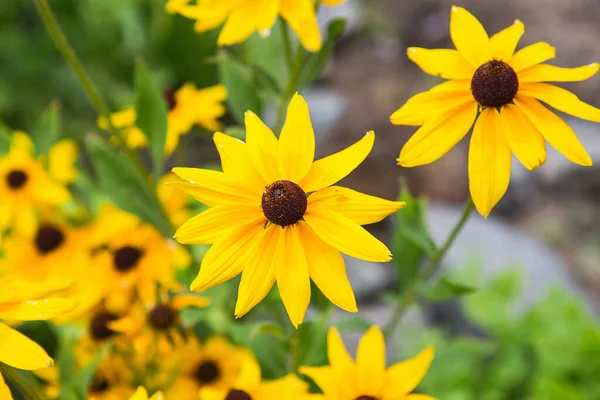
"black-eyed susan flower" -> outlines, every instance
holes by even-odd
[[[71,310],[77,305],[72,299],[54,296],[66,288],[65,281],[56,280],[48,281],[41,285],[32,285],[14,280],[9,277],[0,278],[0,320],[22,321],[41,320],[53,318]],[[52,359],[37,343],[0,321],[0,362],[21,370],[33,370],[46,368],[54,363]],[[12,399],[11,394],[0,373],[0,399]]]
[[[167,392],[167,397],[184,400],[198,400],[198,391],[203,388],[209,388],[217,390],[229,390],[236,383],[242,372],[242,367],[249,363],[256,363],[254,356],[250,350],[234,345],[223,337],[217,336],[210,337],[203,343],[191,335],[186,344],[178,348],[181,359],[174,383]]]
[[[173,173],[169,173],[161,178],[157,186],[157,194],[160,201],[164,207],[167,214],[171,222],[175,226],[180,226],[193,215],[188,205],[191,199],[188,194],[169,185],[166,183],[180,179]]]
[[[357,311],[354,295],[346,274],[340,251],[354,257],[375,262],[386,262],[392,258],[387,247],[359,225],[377,222],[401,208],[404,203],[385,200],[333,185],[354,170],[368,155],[373,145],[375,134],[371,131],[349,148],[314,162],[315,139],[306,102],[300,95],[295,95],[288,106],[287,119],[278,140],[269,128],[252,112],[246,112],[246,143],[219,132],[213,135],[224,172],[190,168],[175,168],[174,172],[187,183],[171,182],[212,208],[195,216],[178,229],[175,236],[180,243],[213,244],[203,259],[198,276],[191,285],[192,290],[201,291],[224,282],[242,273],[235,313],[238,318],[244,315],[265,297],[276,281],[291,322],[296,326],[302,322],[310,300],[310,277],[334,304],[350,312]]]
[[[211,0],[201,0],[195,5],[186,5],[190,1],[174,0],[168,0],[166,7],[167,12],[174,13],[179,13],[186,17],[196,20],[195,29],[199,33],[214,29],[224,24],[218,39],[218,43],[221,47],[243,42],[256,30],[263,37],[268,35],[279,14],[296,33],[303,46],[309,51],[315,52],[321,49],[322,43],[313,0],[245,0],[233,1]],[[327,5],[332,6],[342,3],[344,0],[327,0],[322,2]]]
[[[415,357],[409,360],[395,364],[386,369],[384,337],[380,329],[375,325],[365,333],[358,346],[356,362],[349,355],[336,329],[332,327],[328,333],[328,351],[329,365],[321,367],[310,367],[304,366],[300,368],[300,373],[309,376],[320,388],[324,394],[314,398],[319,398],[323,400],[434,400],[433,397],[422,394],[411,394],[425,375],[432,361],[434,353],[432,348],[427,348]]]
[[[33,143],[24,132],[17,131],[13,133],[9,153],[5,156],[0,158],[0,230],[4,231],[11,227],[19,233],[30,234],[34,232],[37,226],[38,214],[41,209],[50,209],[64,204],[70,200],[70,193],[64,185],[73,181],[76,175],[73,165],[76,155],[76,149],[71,141],[62,141],[53,146],[49,154],[49,168],[33,155],[34,149]]]
[[[218,119],[226,113],[226,109],[223,103],[227,98],[227,92],[223,84],[205,88],[197,89],[193,83],[186,83],[173,94],[167,94],[166,98],[169,108],[167,119],[167,135],[165,143],[165,152],[170,155],[178,144],[181,135],[187,134],[195,124],[205,129],[211,131],[218,129],[221,125]],[[142,131],[135,125],[137,118],[136,110],[132,107],[128,107],[111,115],[111,122],[115,128],[120,129],[126,142],[126,146],[132,148],[142,148],[148,145],[146,137]],[[109,124],[105,117],[99,117],[97,122],[101,129],[108,130]],[[118,144],[118,139],[113,137],[113,143]]]
[[[148,392],[144,387],[140,386],[136,391],[129,399],[130,400],[164,400],[165,398],[162,392],[159,391],[155,393],[150,397],[149,398]]]
[[[543,63],[555,57],[555,49],[542,41],[515,51],[525,26],[520,21],[490,37],[477,19],[463,8],[454,6],[451,12],[450,33],[456,49],[427,49],[411,47],[407,51],[408,57],[426,72],[449,80],[426,92],[415,95],[391,116],[391,122],[398,125],[421,126],[402,149],[398,161],[401,166],[412,167],[430,163],[441,157],[463,138],[474,124],[469,151],[469,178],[471,195],[478,211],[486,217],[508,188],[513,153],[525,167],[531,170],[543,164],[546,159],[545,140],[572,162],[589,167],[593,162],[572,130],[562,119],[544,106],[542,102],[558,110],[583,119],[600,122],[600,110],[585,103],[569,91],[543,82],[585,81],[598,71],[599,64],[595,63],[576,68],[563,68]]]
[[[135,394],[134,376],[130,360],[120,355],[112,353],[106,356],[101,360],[96,369],[89,385],[86,398],[89,400],[120,400],[127,399]],[[81,365],[84,369],[87,365],[87,358],[86,363]]]

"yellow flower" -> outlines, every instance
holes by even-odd
[[[260,368],[254,360],[253,362],[244,363],[240,376],[235,384],[232,388],[225,390],[220,390],[212,388],[202,388],[199,393],[199,400],[270,400],[275,399],[306,400],[315,398],[308,393],[308,385],[296,376],[291,374],[279,379],[268,381],[262,381]]]
[[[120,400],[127,399],[135,393],[135,386],[133,385],[134,377],[132,373],[132,367],[129,359],[116,355],[110,354],[104,357],[95,371],[87,395],[87,400]],[[86,359],[86,363],[79,365],[85,368],[88,362]],[[97,355],[95,353],[92,358]]]
[[[37,286],[4,278],[0,279],[0,319],[20,321],[41,320],[53,318],[74,308],[76,304],[73,300],[57,297],[48,297],[63,290],[67,287],[64,281],[49,281]],[[15,368],[26,370],[33,370],[45,368],[52,365],[53,361],[43,349],[36,343],[22,334],[0,321],[0,362],[4,363]],[[13,399],[9,390],[0,373],[0,399]]]
[[[157,193],[160,201],[163,205],[172,224],[178,226],[182,224],[192,216],[191,210],[189,209],[188,204],[190,196],[180,190],[176,189],[166,183],[175,181],[180,179],[173,173],[169,173],[161,178],[161,179],[158,183]]]
[[[398,125],[422,126],[405,145],[397,162],[407,168],[431,163],[441,157],[465,136],[476,120],[469,148],[469,169],[470,192],[478,211],[486,217],[504,194],[509,184],[512,156],[512,152],[525,167],[531,170],[543,164],[546,159],[545,140],[572,162],[591,167],[592,161],[571,128],[554,113],[542,105],[540,101],[558,110],[583,119],[600,122],[600,110],[581,101],[571,92],[543,82],[583,81],[598,72],[599,64],[595,63],[576,68],[563,68],[541,63],[555,57],[555,49],[545,42],[539,42],[515,51],[518,42],[524,31],[524,25],[518,20],[511,26],[490,37],[476,18],[463,8],[453,6],[451,14],[450,33],[457,50],[408,48],[408,57],[426,72],[450,80],[413,97],[391,116],[391,122]]]
[[[164,400],[165,398],[162,392],[158,392],[154,393],[149,399],[147,390],[144,387],[140,386],[136,391],[129,399],[130,400]]]
[[[218,119],[227,113],[223,103],[228,96],[225,87],[220,85],[199,89],[192,83],[186,83],[172,95],[167,95],[168,105],[170,109],[167,116],[167,135],[165,145],[165,151],[168,156],[178,145],[180,136],[188,133],[195,124],[209,131],[219,129],[221,125]],[[140,148],[147,147],[147,139],[143,132],[135,125],[137,117],[136,110],[132,107],[128,107],[111,115],[111,121],[114,127],[121,130],[126,142],[127,147],[134,148]],[[97,122],[99,127],[105,130],[109,129],[108,121],[103,117],[99,117]],[[112,139],[113,144],[119,144],[116,137]]]
[[[410,394],[424,377],[431,363],[434,353],[430,346],[414,358],[391,366],[386,370],[384,337],[378,327],[374,326],[365,333],[358,346],[356,363],[352,360],[335,328],[330,328],[328,335],[328,356],[330,365],[321,367],[312,367],[304,366],[300,368],[300,373],[308,376],[320,387],[325,395],[319,397],[325,400],[434,400],[431,396],[420,394]]]
[[[175,382],[167,392],[167,397],[175,399],[186,400],[198,399],[198,391],[202,388],[211,388],[217,390],[229,390],[237,381],[245,365],[252,363],[257,364],[250,350],[230,344],[225,338],[216,336],[209,338],[201,345],[195,337],[190,336],[186,345],[178,348],[181,361]]]
[[[41,161],[33,157],[34,145],[25,133],[18,131],[13,133],[10,148],[9,154],[0,158],[0,232],[12,227],[19,233],[31,234],[37,226],[37,212],[41,209],[50,209],[64,204],[70,200],[70,194],[64,185],[73,181],[77,175],[73,165],[77,153],[75,145],[69,140],[62,141],[53,146],[49,154],[49,171],[45,168]]]
[[[177,12],[186,17],[196,20],[195,28],[197,32],[203,32],[214,29],[225,23],[218,39],[218,45],[225,46],[236,44],[244,41],[256,30],[263,38],[269,34],[279,14],[297,34],[302,44],[308,51],[315,52],[321,50],[322,40],[317,21],[313,0],[199,0],[197,5],[186,5],[180,0],[170,0],[165,7],[167,11],[173,13]],[[341,2],[338,0],[328,0],[327,5],[335,5]]]
[[[301,96],[297,95],[290,102],[286,121],[279,140],[255,114],[247,112],[245,118],[247,143],[218,132],[213,137],[221,158],[223,172],[190,168],[175,168],[174,172],[187,183],[174,182],[169,184],[181,188],[212,208],[192,218],[178,229],[175,236],[179,242],[193,244],[214,244],[203,258],[199,274],[190,287],[195,291],[201,291],[226,281],[242,273],[235,313],[238,318],[244,315],[265,297],[276,281],[284,304],[292,323],[296,326],[302,322],[310,300],[310,277],[327,297],[340,308],[352,312],[357,311],[354,295],[346,274],[340,251],[354,257],[377,262],[390,261],[391,254],[387,247],[359,225],[377,222],[401,208],[404,203],[385,200],[338,186],[331,186],[346,176],[366,158],[374,143],[374,132],[369,132],[357,143],[342,151],[314,162],[315,140],[307,104]]]

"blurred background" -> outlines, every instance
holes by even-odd
[[[548,147],[548,162],[536,172],[528,172],[514,159],[510,188],[487,221],[475,214],[445,262],[445,273],[476,291],[457,301],[444,296],[429,298],[409,314],[402,327],[400,344],[390,347],[390,359],[414,354],[423,343],[434,343],[438,349],[436,361],[423,384],[424,391],[445,400],[490,399],[600,399],[600,328],[595,317],[600,307],[600,174],[596,166],[586,169],[572,164]],[[407,183],[411,193],[427,200],[427,209],[421,211],[433,240],[441,243],[460,216],[460,209],[469,196],[467,174],[467,139],[436,163],[415,169],[402,169],[395,164],[400,149],[416,128],[391,126],[388,116],[411,96],[436,84],[438,80],[421,72],[404,54],[409,45],[430,48],[452,47],[448,31],[450,7],[455,4],[468,8],[492,34],[520,19],[527,29],[519,47],[540,41],[548,42],[557,48],[556,65],[572,67],[600,61],[600,2],[596,0],[490,0],[452,1],[351,0],[339,8],[321,8],[320,19],[324,31],[331,20],[342,17],[349,20],[344,35],[337,40],[332,57],[322,76],[303,92],[311,108],[320,157],[342,149],[373,128],[377,134],[376,146],[366,162],[343,182],[345,186],[390,199],[397,198],[402,182]],[[113,111],[134,103],[133,70],[136,57],[144,57],[168,92],[191,80],[201,87],[217,84],[219,70],[215,60],[217,31],[199,35],[193,31],[193,21],[165,13],[163,0],[55,0],[50,3],[68,39]],[[4,0],[0,2],[0,130],[20,129],[33,133],[40,131],[39,121],[51,104],[61,107],[63,135],[83,139],[86,133],[96,130],[96,115],[77,81],[50,40],[32,1]],[[386,297],[401,284],[403,255],[397,255],[396,265],[383,265],[348,259],[348,269],[360,304],[361,316],[383,325],[391,309]],[[209,133],[197,130],[182,138],[184,151],[175,154],[176,165],[199,166],[218,160]],[[600,164],[600,125],[566,117],[594,160]],[[600,76],[585,82],[563,85],[589,104],[600,105]],[[399,222],[392,218],[370,227],[375,234],[391,244]],[[273,119],[276,103],[265,100],[263,111],[266,120]],[[226,126],[236,126],[235,117],[225,116]]]

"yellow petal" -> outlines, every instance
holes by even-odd
[[[14,131],[11,137],[10,150],[12,151],[16,151],[27,154],[32,154],[35,149],[34,143],[26,133],[22,131]]]
[[[273,224],[257,234],[256,240],[256,244],[251,251],[253,261],[246,266],[243,272],[238,291],[238,296],[235,308],[235,316],[239,318],[246,314],[268,294],[275,282],[275,275],[276,265],[274,257],[280,234],[282,233],[281,227]]]
[[[277,284],[281,298],[283,302],[291,322],[296,327],[303,322],[306,311],[310,302],[311,291],[310,286],[310,282],[306,255],[301,242],[298,231],[293,226],[289,226],[282,229],[272,262],[275,263]]]
[[[470,101],[467,103],[463,103],[430,121],[421,127],[409,140],[404,146],[401,151],[398,160],[399,165],[406,167],[412,167],[432,163],[443,156],[465,136],[473,124],[477,111],[477,107],[474,101]]]
[[[278,156],[278,144],[277,139],[271,130],[253,112],[249,111],[245,113],[246,141],[249,151],[255,166],[263,178],[268,182],[273,182],[279,179],[278,166],[277,162]]]
[[[408,58],[416,64],[425,72],[432,75],[447,79],[471,79],[475,70],[463,57],[457,50],[449,49],[428,49],[416,47],[408,47],[407,52]]]
[[[322,40],[312,0],[280,0],[280,11],[281,15],[296,33],[305,49],[311,52],[316,52],[320,50],[322,45]]]
[[[61,184],[51,180],[47,176],[35,183],[37,188],[33,194],[36,199],[37,200],[44,204],[55,205],[62,205],[69,201],[71,197],[70,192]]]
[[[0,362],[7,364],[15,368],[26,370],[32,370],[44,368],[52,365],[53,361],[43,349],[36,343],[19,332],[0,322]]]
[[[326,395],[322,398],[315,395],[309,399],[330,400],[337,400],[354,399],[358,389],[354,387],[357,386],[356,377],[357,376],[354,370],[352,374],[344,375],[334,368],[329,366],[319,367],[312,367],[304,366],[299,369],[300,373],[309,377],[321,390]]]
[[[165,6],[165,11],[170,14],[173,14],[177,13],[183,8],[191,1],[189,0],[168,0]]]
[[[328,357],[330,365],[335,369],[347,372],[354,370],[355,364],[348,352],[336,328],[331,326],[328,331],[327,341],[328,351]]]
[[[385,343],[383,335],[378,326],[372,326],[366,333],[359,342],[357,353],[358,380],[360,393],[366,395],[379,396],[384,380],[384,374],[386,365],[385,356]]]
[[[450,34],[453,42],[456,48],[460,53],[475,69],[492,59],[493,55],[489,38],[484,28],[478,20],[470,13],[462,7],[452,6],[450,22]]]
[[[42,298],[44,299],[27,300],[23,302],[13,303],[4,303],[0,304],[0,319],[12,319],[21,321],[44,320],[60,316],[65,313],[72,310],[77,306],[77,302],[71,299],[57,298]]]
[[[50,174],[58,180],[64,183],[72,183],[77,177],[77,170],[75,167],[75,162],[78,156],[78,149],[76,143],[73,141],[68,139],[64,139],[53,145],[49,152],[49,168]]]
[[[316,161],[312,165],[309,172],[299,184],[303,189],[307,193],[316,191],[336,183],[345,177],[362,163],[370,152],[373,146],[375,138],[375,133],[370,131],[356,143],[341,151]]]
[[[279,10],[279,0],[261,0],[258,6],[257,27],[262,37],[268,35],[270,30],[273,26],[277,18]]]
[[[523,48],[517,51],[510,60],[509,65],[517,72],[518,72],[535,65],[551,59],[555,57],[555,48],[544,42],[538,42]]]
[[[335,6],[343,3],[347,1],[348,0],[320,0],[321,3],[326,5],[329,6]]]
[[[514,100],[515,104],[520,107],[525,114],[541,133],[544,137],[556,150],[560,152],[569,160],[577,164],[585,166],[592,166],[592,161],[585,149],[579,141],[573,131],[561,118],[534,99],[526,96],[517,95]]]
[[[361,193],[350,189],[338,186],[333,186],[318,191],[312,194],[308,198],[309,208],[312,210],[319,209],[324,211],[329,210],[333,210],[349,218],[353,221],[360,225],[372,224],[380,221],[389,215],[401,209],[406,204],[402,202],[391,201]]]
[[[546,151],[544,138],[535,126],[529,120],[519,107],[509,104],[502,107],[500,116],[504,125],[503,128],[512,151],[519,160],[527,169],[532,170],[537,168],[546,162]]]
[[[139,386],[136,391],[129,399],[130,400],[148,400],[148,394],[145,388],[141,386]]]
[[[409,396],[405,398],[407,394],[414,390],[424,377],[429,368],[434,356],[434,351],[432,347],[428,347],[415,357],[406,361],[398,363],[392,366],[385,372],[384,385],[382,392],[385,398],[396,398],[407,399],[414,395]],[[431,398],[427,396],[422,399],[418,397],[413,397],[414,400],[425,400]]]
[[[14,303],[23,302],[29,300],[44,298],[52,294],[66,290],[71,284],[71,279],[65,277],[57,279],[51,279],[45,280],[43,285],[32,285],[29,281],[10,280],[0,280],[0,307],[4,303]]]
[[[405,397],[403,397],[403,400],[435,400],[437,399],[433,397],[428,395],[415,393],[416,394],[410,394]]]
[[[345,263],[339,251],[323,242],[305,222],[299,221],[295,226],[300,236],[303,246],[306,251],[307,257],[308,269],[310,277],[326,297],[337,306],[346,311],[351,312],[356,312],[358,311],[354,294],[346,273]]]
[[[207,205],[212,206],[228,203],[234,203],[249,204],[259,206],[261,197],[257,197],[255,193],[252,193],[240,186],[236,180],[219,171],[194,168],[173,168],[173,172],[187,182],[169,182],[168,184],[184,191],[192,196],[197,200]]]
[[[524,32],[524,25],[520,20],[516,20],[513,24],[492,36],[490,40],[493,50],[494,57],[509,63],[514,53],[518,43]]]
[[[240,6],[238,9],[234,10],[228,18],[220,34],[217,42],[219,46],[227,46],[242,42],[250,36],[256,28],[256,20],[257,16],[256,11],[256,7],[252,4],[245,6]]]
[[[544,64],[535,65],[519,72],[518,75],[519,84],[530,82],[569,82],[586,80],[595,75],[598,71],[600,64],[596,63],[593,63],[588,65],[574,68],[564,68],[552,65]]]
[[[209,306],[211,302],[206,297],[202,297],[197,295],[193,295],[179,294],[171,300],[171,306],[176,309],[179,310],[190,307],[203,308]]]
[[[315,137],[310,118],[309,108],[303,97],[296,93],[290,102],[287,111],[287,116],[279,140],[279,150],[278,159],[279,171],[283,179],[298,183],[306,176],[310,169],[314,159],[315,147]]]
[[[13,400],[12,394],[11,394],[10,390],[6,384],[1,373],[0,374],[0,398],[3,399],[9,400]]]
[[[264,221],[253,224],[249,224],[240,228],[228,236],[213,245],[203,257],[199,273],[190,286],[191,290],[198,292],[205,290],[233,278],[242,272],[247,254],[251,246],[252,242],[263,228]]]
[[[574,116],[580,118],[596,122],[600,122],[600,109],[592,106],[582,101],[574,94],[562,88],[553,85],[542,83],[527,83],[525,84],[520,84],[519,91],[519,95],[533,97],[546,103],[552,107],[558,110]]]
[[[156,392],[151,396],[149,400],[165,400],[165,398],[164,394],[160,391]]]
[[[437,86],[426,92],[420,93],[412,97],[399,109],[391,115],[390,120],[394,125],[405,125],[418,126],[422,125],[462,103],[473,102],[473,97],[470,88],[470,81],[464,80],[458,81],[450,81]],[[450,82],[453,86],[453,90],[445,90]],[[456,86],[460,85],[460,89]]]
[[[215,243],[242,225],[250,224],[266,220],[260,207],[236,204],[229,205],[222,205],[211,208],[193,217],[183,224],[176,232],[174,236],[178,242],[185,244],[210,244]]]
[[[258,173],[255,168],[248,148],[246,144],[238,139],[217,131],[213,136],[213,139],[220,156],[223,172],[229,175],[235,176],[240,183],[247,187],[249,192],[254,192],[258,195],[262,195],[265,186],[271,183],[264,180]]]
[[[468,171],[470,192],[475,206],[481,215],[487,218],[492,209],[502,197],[506,191],[509,183],[512,158],[511,150],[503,130],[502,122],[497,110],[488,108],[481,113],[475,125],[469,147]]]
[[[363,228],[348,218],[334,211],[310,210],[309,208],[304,216],[305,220],[315,232],[319,238],[332,247],[344,253],[353,257],[369,261],[378,262],[386,262],[391,260],[391,253],[387,247]]]

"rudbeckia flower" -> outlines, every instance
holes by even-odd
[[[86,400],[120,400],[127,399],[135,394],[134,377],[130,360],[120,355],[109,354],[102,359],[95,371],[88,388]],[[90,361],[86,360],[84,364],[80,364],[80,368],[85,368]],[[94,354],[91,359],[98,355]]]
[[[192,213],[188,206],[191,199],[189,195],[167,184],[167,183],[178,179],[174,173],[169,173],[160,179],[157,185],[157,194],[160,201],[164,207],[169,219],[174,226],[178,226],[182,224],[192,216]]]
[[[386,370],[384,337],[380,329],[375,325],[365,333],[358,346],[356,362],[349,355],[336,329],[332,327],[328,333],[328,356],[330,365],[321,367],[312,367],[304,366],[299,369],[300,373],[308,376],[320,387],[324,394],[316,397],[325,400],[434,400],[433,397],[422,394],[410,394],[424,377],[432,361],[434,353],[433,349],[429,347],[412,359],[393,365]]]
[[[513,153],[526,168],[533,170],[546,161],[545,140],[573,163],[591,167],[592,161],[572,130],[560,117],[545,107],[542,102],[560,111],[587,120],[600,122],[600,110],[583,102],[573,93],[545,82],[562,82],[586,80],[598,72],[599,64],[595,63],[575,68],[563,68],[543,63],[555,57],[555,49],[542,41],[515,51],[525,26],[520,21],[490,37],[477,19],[463,8],[454,6],[451,11],[450,34],[456,49],[429,49],[410,47],[407,56],[427,73],[449,80],[426,92],[415,95],[391,116],[391,122],[398,125],[421,126],[401,150],[398,162],[401,166],[412,167],[431,163],[444,155],[466,135],[474,124],[473,134],[470,141],[468,167],[471,196],[478,211],[486,218],[508,188]]]
[[[167,117],[167,135],[165,145],[165,151],[167,155],[171,154],[178,145],[180,136],[188,133],[196,123],[205,130],[213,131],[220,128],[221,124],[217,119],[226,114],[226,107],[222,104],[227,98],[227,93],[224,85],[218,85],[201,89],[197,89],[193,83],[187,83],[174,93],[165,93],[169,109]],[[132,107],[128,107],[111,115],[111,122],[116,129],[120,129],[125,139],[127,148],[142,148],[148,145],[146,137],[142,131],[135,125],[137,117],[136,110]],[[99,117],[97,122],[99,127],[104,130],[109,130],[108,121],[103,117]],[[113,144],[118,144],[118,138],[112,137]]]
[[[150,397],[148,397],[148,393],[146,389],[145,388],[140,386],[136,391],[129,399],[130,400],[164,400],[165,398],[161,391],[155,393]]]
[[[375,134],[371,131],[349,148],[314,162],[315,139],[306,102],[300,95],[295,95],[289,104],[286,121],[278,141],[270,129],[252,112],[245,113],[246,143],[219,132],[214,134],[214,141],[221,158],[223,172],[191,168],[177,168],[173,170],[186,183],[174,182],[170,184],[181,188],[211,208],[192,218],[178,229],[175,235],[178,242],[192,244],[213,244],[204,257],[197,277],[190,287],[195,291],[202,291],[242,274],[235,314],[240,318],[263,299],[276,281],[282,299],[292,323],[296,326],[302,322],[310,300],[310,278],[334,304],[350,312],[357,312],[354,295],[346,274],[341,252],[357,258],[377,262],[388,262],[392,255],[387,247],[359,225],[376,223],[401,208],[404,204],[374,197],[339,186],[332,186],[351,172],[367,157],[374,143]]]
[[[269,34],[279,14],[297,34],[301,43],[308,51],[315,52],[321,49],[322,43],[313,0],[240,0],[234,1],[212,0],[199,0],[196,5],[187,5],[190,1],[180,0],[168,0],[166,7],[168,13],[179,13],[184,16],[196,20],[195,30],[200,33],[214,29],[225,23],[218,39],[218,45],[225,46],[243,42],[256,30],[263,38]],[[324,0],[324,4],[331,6],[340,4],[344,0]]]
[[[49,281],[39,285],[33,285],[4,278],[0,280],[0,320],[22,321],[41,320],[53,318],[71,310],[76,306],[76,302],[70,299],[53,296],[53,294],[63,291],[67,287],[64,281]],[[43,349],[36,343],[22,334],[0,321],[0,361],[12,367],[24,370],[33,370],[45,368],[52,365],[53,361]],[[12,399],[11,394],[0,373],[0,399]]]
[[[37,224],[38,211],[42,209],[50,209],[64,204],[70,200],[70,194],[65,185],[72,182],[76,177],[76,171],[73,166],[77,153],[74,143],[69,140],[64,140],[54,145],[49,152],[47,167],[39,159],[34,156],[34,145],[25,133],[18,131],[13,133],[8,155],[0,158],[0,228],[2,232],[11,226],[19,233],[30,234],[35,231]]]

